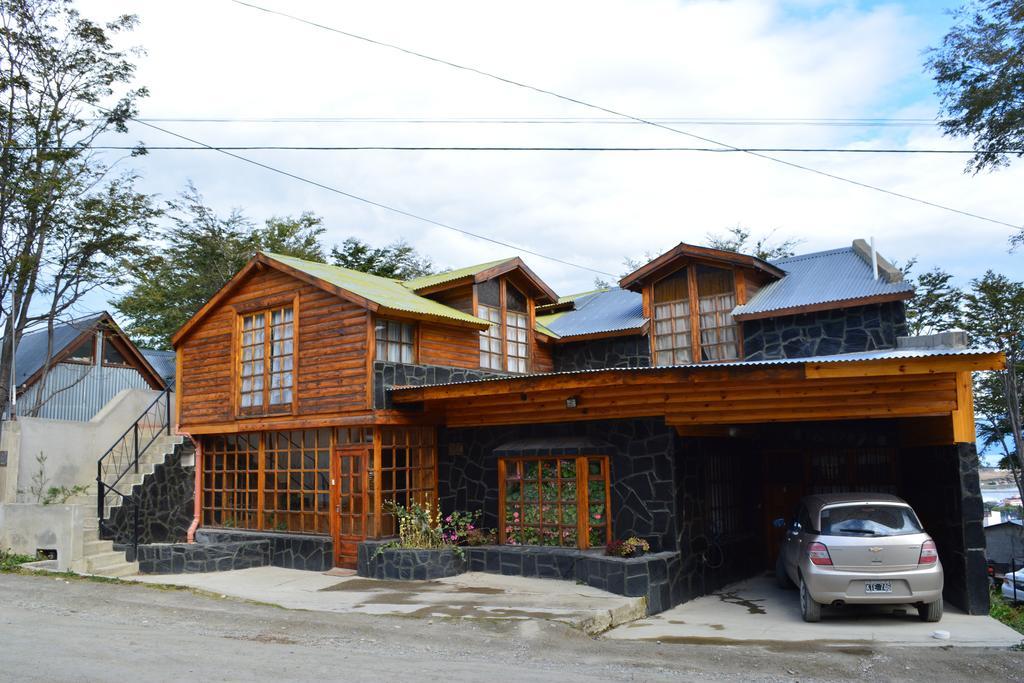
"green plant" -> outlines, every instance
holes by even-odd
[[[71,498],[77,495],[83,494],[88,492],[89,486],[79,484],[69,488],[65,486],[53,487],[49,487],[46,492],[41,501],[42,505],[60,504],[64,504]]]
[[[460,557],[465,556],[461,547],[464,543],[478,545],[488,542],[493,542],[494,531],[491,529],[489,537],[477,524],[482,513],[454,511],[443,518],[438,504],[412,502],[406,507],[394,501],[384,501],[384,511],[394,516],[398,523],[398,539],[378,547],[377,554],[388,548],[437,549],[450,548]]]
[[[622,541],[611,541],[606,547],[606,555],[627,558],[636,557],[650,551],[650,546],[647,541],[636,536],[632,536]]]
[[[45,465],[47,458],[41,451],[35,459],[38,465],[38,470],[31,476],[31,484],[29,488],[29,493],[34,499],[36,503],[40,503],[46,490],[49,478],[45,474]],[[19,490],[18,493],[24,493],[24,491]]]
[[[29,562],[33,562],[36,558],[31,556],[15,553],[9,550],[0,550],[0,571],[12,571],[18,569],[20,565]]]
[[[1014,605],[1007,601],[998,590],[991,591],[990,608],[990,616],[994,618],[1019,632],[1024,634],[1024,605]]]

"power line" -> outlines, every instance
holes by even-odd
[[[130,151],[143,147],[146,151],[219,151],[223,150],[240,151],[446,151],[461,152],[465,151],[502,152],[700,152],[723,153],[752,152],[799,153],[904,154],[975,154],[975,150],[955,149],[911,149],[889,148],[876,149],[842,148],[802,148],[780,147],[757,148],[685,147],[610,147],[588,146],[565,147],[553,146],[388,146],[384,145],[338,146],[232,145],[186,146],[149,146],[142,143],[138,146],[108,146],[90,145],[88,149]],[[1004,154],[1024,154],[1024,149],[992,150]]]
[[[240,0],[230,0],[230,2],[269,14],[278,16],[381,47],[393,50],[428,61],[489,78],[510,85],[623,118],[686,136],[710,144],[726,148],[824,177],[965,216],[1015,229],[1022,228],[1017,225],[898,192],[755,151],[745,150],[736,146],[648,119],[622,112],[486,71],[422,53],[390,43],[322,24],[280,11],[267,8]]]
[[[247,163],[354,200],[465,235],[568,266],[598,274],[617,278],[617,275],[585,266],[527,249],[493,238],[466,230],[339,189],[235,153],[222,148],[217,148],[195,139],[153,124],[132,118],[137,123],[209,150],[218,152]]]
[[[379,116],[360,116],[199,117],[140,117],[139,120],[156,123],[248,123],[321,124],[421,124],[503,125],[636,125],[641,122],[613,117],[565,117],[543,116],[433,116],[429,115]],[[647,120],[665,124],[725,126],[812,126],[835,127],[935,127],[935,121],[928,119],[888,118],[739,118],[669,116],[671,117],[643,117]]]

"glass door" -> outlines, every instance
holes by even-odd
[[[358,544],[367,537],[366,502],[366,472],[367,448],[347,448],[336,451],[337,471],[337,484],[334,488],[337,493],[335,550],[337,566],[353,568],[356,566]]]

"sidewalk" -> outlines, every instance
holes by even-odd
[[[561,581],[505,576],[473,572],[435,581],[381,581],[353,576],[343,577],[270,566],[225,572],[172,575],[143,575],[124,578],[132,581],[186,586],[227,596],[268,603],[291,609],[378,615],[401,615],[424,618],[545,619],[565,623],[593,635],[643,617],[646,608],[642,599],[619,596],[590,587]]]

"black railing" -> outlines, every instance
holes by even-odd
[[[124,500],[132,503],[132,546],[136,553],[139,540],[139,501],[131,499],[131,490],[123,491],[118,488],[129,472],[138,473],[140,459],[159,437],[172,434],[172,408],[171,403],[173,387],[168,387],[159,394],[140,416],[97,461],[97,514],[101,539],[104,535],[106,512],[111,502],[120,497],[123,506]]]

